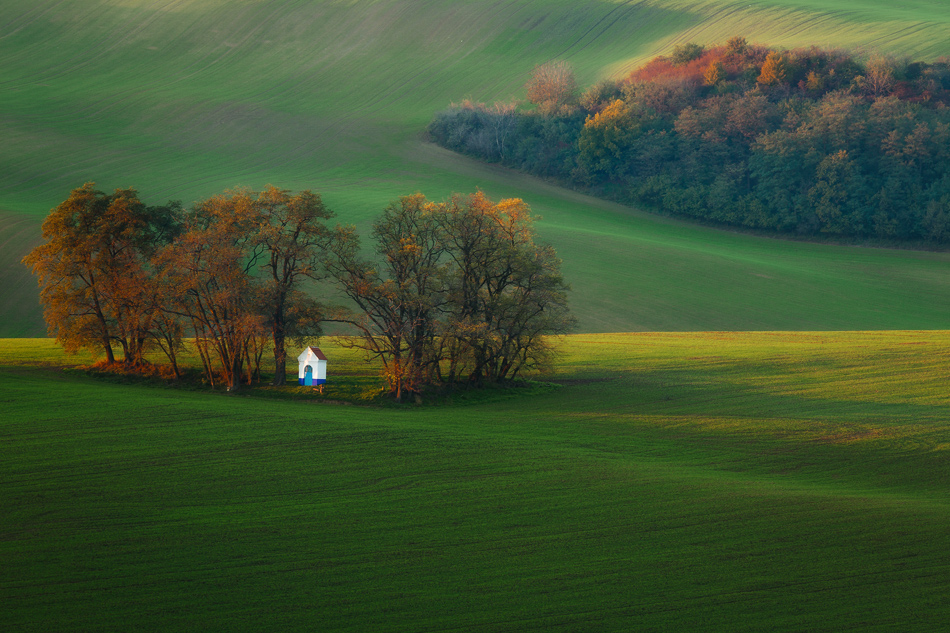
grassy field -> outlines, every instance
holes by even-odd
[[[375,408],[286,401],[114,384],[56,366],[67,361],[46,341],[0,341],[3,460],[0,464],[0,600],[6,630],[373,630],[934,631],[950,622],[948,558],[950,403],[946,390],[950,335],[945,332],[580,334],[568,338],[558,370],[545,378],[559,387],[544,394],[444,407]],[[337,385],[367,370],[349,360],[337,364]],[[323,341],[331,359],[339,356],[331,341]]]
[[[467,97],[487,101],[518,96],[534,65],[553,59],[570,60],[584,86],[606,75],[617,75],[682,41],[717,42],[738,33],[752,40],[787,46],[814,44],[905,54],[927,59],[950,53],[950,18],[942,2],[818,2],[814,0],[656,0],[652,2],[428,0],[329,1],[113,0],[6,0],[0,7],[0,216],[0,337],[45,334],[33,282],[17,261],[36,243],[41,218],[73,188],[91,179],[106,189],[136,185],[146,200],[157,203],[173,197],[188,203],[238,185],[319,189],[344,222],[365,225],[391,198],[420,190],[435,199],[480,187],[492,196],[523,196],[544,219],[539,229],[563,257],[582,331],[946,328],[950,293],[942,271],[949,256],[785,243],[684,225],[563,191],[539,181],[470,161],[424,144],[420,135],[435,110]]]
[[[328,1],[280,0],[4,0],[0,13],[0,336],[21,337],[44,333],[35,287],[18,260],[36,243],[44,214],[87,179],[109,188],[134,185],[150,203],[178,197],[188,203],[238,184],[318,189],[344,222],[365,225],[392,197],[420,190],[433,198],[480,187],[493,197],[521,196],[544,218],[538,228],[563,257],[582,331],[797,330],[802,332],[578,334],[567,339],[564,358],[544,388],[458,399],[442,406],[368,407],[282,399],[264,389],[239,397],[94,378],[60,365],[91,360],[64,358],[49,340],[0,339],[0,620],[6,630],[629,630],[938,631],[950,620],[950,531],[947,379],[950,336],[945,330],[950,307],[949,255],[780,241],[695,227],[590,198],[434,148],[420,137],[432,113],[454,100],[516,97],[534,65],[556,58],[572,62],[583,84],[623,72],[680,42],[719,42],[733,35],[780,45],[842,46],[930,58],[950,54],[950,15],[938,1],[656,0],[651,2],[427,0]],[[374,385],[373,371],[324,340],[334,381],[325,397],[352,398]],[[802,330],[904,330],[815,333]]]

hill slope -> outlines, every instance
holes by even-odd
[[[843,45],[932,57],[950,52],[950,18],[933,2],[890,3],[882,1],[821,3],[811,0],[604,2],[515,2],[384,0],[373,3],[191,0],[80,0],[73,2],[10,0],[0,7],[0,194],[0,284],[9,291],[1,307],[0,336],[43,333],[35,289],[17,262],[29,248],[48,209],[85,181],[96,180],[103,189],[135,185],[150,202],[179,197],[187,203],[239,184],[319,189],[344,222],[365,223],[393,197],[419,190],[434,198],[480,187],[493,196],[521,196],[544,218],[539,228],[564,259],[582,329],[592,331],[747,329],[854,329],[946,327],[950,289],[939,273],[948,256],[783,243],[682,225],[576,195],[432,148],[419,141],[421,131],[434,111],[465,96],[487,101],[517,95],[534,65],[554,58],[570,60],[585,84],[606,73],[618,73],[676,43],[720,41],[734,34],[781,45]]]
[[[950,616],[948,563],[950,401],[944,389],[950,332],[576,335],[569,337],[556,375],[562,388],[540,395],[458,406],[385,409],[286,401],[104,383],[72,372],[21,366],[24,358],[62,360],[53,344],[0,342],[0,396],[5,454],[0,463],[1,598],[8,630],[641,631],[932,631],[944,629]],[[323,346],[332,360],[340,357],[329,341]]]

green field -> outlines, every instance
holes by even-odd
[[[375,630],[936,631],[949,623],[950,465],[950,399],[946,389],[950,336],[947,332],[574,335],[568,338],[559,368],[547,378],[559,387],[544,394],[444,407],[373,408],[286,401],[114,384],[45,365],[64,361],[49,341],[0,341],[0,399],[3,403],[0,535],[0,600],[6,630]],[[323,342],[331,360],[339,356],[331,340]]]
[[[177,197],[187,204],[237,185],[319,189],[343,222],[365,225],[395,196],[421,191],[434,199],[480,187],[493,197],[522,196],[544,219],[538,228],[562,256],[582,331],[937,329],[947,327],[950,291],[943,271],[950,256],[937,254],[796,244],[697,228],[595,200],[445,152],[422,141],[421,133],[434,112],[465,97],[486,101],[518,96],[534,65],[557,58],[572,62],[584,86],[606,75],[618,75],[684,41],[720,42],[735,34],[776,45],[844,46],[931,59],[950,53],[950,15],[942,2],[775,0],[655,0],[651,2],[524,0],[513,2],[406,0],[351,1],[253,0],[6,0],[0,7],[0,257],[0,336],[35,336],[45,334],[33,282],[18,261],[37,240],[41,219],[75,187],[91,179],[105,189],[135,185],[149,203]]]
[[[433,112],[465,97],[487,102],[517,96],[536,63],[570,60],[583,84],[621,74],[683,42],[718,43],[734,35],[779,46],[838,46],[928,59],[950,54],[950,13],[940,0],[655,0],[649,1],[485,0],[3,0],[0,11],[0,337],[44,335],[35,282],[18,260],[38,242],[41,219],[72,189],[91,179],[104,189],[135,185],[150,204],[176,197],[187,204],[237,185],[318,189],[343,222],[366,226],[391,198],[420,190],[434,199],[480,187],[493,197],[522,196],[542,218],[538,230],[560,253],[582,333],[567,338],[557,369],[532,390],[465,394],[441,405],[370,407],[286,398],[260,387],[238,397],[88,376],[47,339],[0,339],[0,621],[4,630],[665,631],[937,631],[950,623],[950,501],[950,394],[950,254],[785,241],[698,227],[588,197],[433,147],[421,135]],[[374,370],[324,339],[331,366],[327,398],[349,400],[375,384]]]

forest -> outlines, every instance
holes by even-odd
[[[154,207],[143,203],[134,189],[119,189],[109,195],[87,182],[51,211],[43,225],[44,241],[22,260],[37,275],[48,332],[70,353],[84,348],[103,358],[102,368],[161,376],[161,370],[146,358],[149,351],[164,353],[175,381],[183,378],[177,358],[189,340],[202,363],[205,383],[232,391],[262,379],[261,361],[268,348],[274,353],[273,385],[285,385],[288,341],[301,345],[321,334],[323,322],[345,323],[350,330],[339,339],[343,346],[365,351],[368,360],[378,360],[389,392],[396,400],[449,386],[511,382],[523,370],[541,367],[548,361],[551,342],[546,336],[566,333],[575,323],[567,308],[568,287],[560,274],[560,262],[552,247],[536,243],[531,210],[520,198],[493,201],[480,192],[435,203],[416,193],[391,202],[373,225],[373,257],[367,257],[355,227],[326,224],[334,216],[318,194],[308,190],[296,193],[270,186],[259,192],[238,188],[198,202],[187,211],[176,201]],[[312,283],[325,282],[350,302],[316,301]]]
[[[945,245],[950,238],[950,58],[929,63],[876,55],[864,60],[849,52],[811,47],[785,51],[751,43],[737,35],[724,44],[708,47],[693,43],[676,46],[670,55],[656,57],[621,80],[605,80],[581,92],[568,63],[553,62],[537,67],[526,87],[527,100],[487,105],[466,100],[437,113],[428,127],[428,136],[443,147],[555,180],[608,199],[646,205],[665,213],[705,222],[790,235],[925,245]]]

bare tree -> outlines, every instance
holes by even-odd
[[[570,64],[564,61],[555,61],[536,66],[526,86],[528,100],[536,105],[542,114],[562,114],[569,113],[577,107],[577,94],[578,90],[575,76]]]

